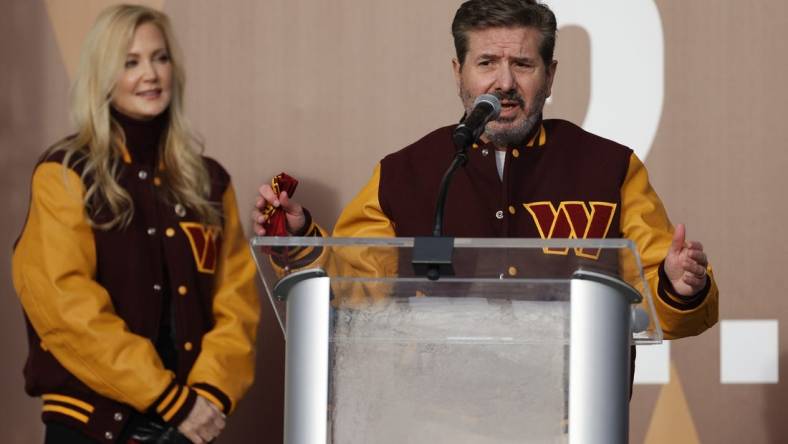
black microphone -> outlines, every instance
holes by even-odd
[[[432,280],[437,280],[442,275],[454,275],[452,262],[454,239],[450,237],[443,237],[443,218],[448,189],[453,175],[458,168],[465,166],[468,160],[468,149],[481,135],[487,123],[499,115],[501,107],[499,99],[495,96],[490,94],[484,94],[476,98],[473,108],[460,125],[453,131],[452,138],[456,149],[452,163],[446,171],[440,183],[436,205],[432,237],[418,237],[414,238],[413,256],[411,261],[415,272],[419,275],[423,275]]]
[[[472,109],[463,122],[455,128],[452,136],[455,146],[459,149],[466,148],[476,142],[482,134],[487,123],[491,120],[495,119],[500,114],[501,106],[499,99],[495,95],[489,94],[484,94],[477,97],[475,101]]]

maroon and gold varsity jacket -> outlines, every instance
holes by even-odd
[[[80,163],[64,168],[62,152],[46,156],[34,170],[28,219],[13,251],[13,282],[26,314],[30,351],[24,372],[28,394],[44,398],[42,420],[59,422],[80,430],[101,442],[115,442],[132,412],[152,412],[175,426],[186,417],[199,393],[229,415],[251,384],[254,375],[255,337],[260,313],[255,281],[255,267],[239,221],[234,191],[228,174],[215,160],[204,158],[211,177],[210,200],[221,206],[222,226],[205,226],[188,207],[166,203],[156,192],[161,183],[157,169],[134,161],[126,151],[118,182],[134,199],[134,216],[129,226],[105,231],[93,228],[88,222],[83,201],[86,185],[81,178]],[[177,351],[176,372],[165,368],[155,348],[165,291],[171,298],[172,343]]]
[[[687,298],[675,294],[661,266],[672,240],[673,228],[659,198],[650,185],[645,167],[630,149],[587,132],[566,120],[544,120],[526,146],[507,151],[503,180],[497,173],[494,145],[488,144],[473,145],[467,165],[456,173],[449,188],[444,219],[444,234],[455,237],[595,238],[628,238],[636,243],[666,339],[696,335],[715,324],[718,318],[718,291],[710,266],[708,286],[696,296]],[[384,158],[374,170],[372,178],[342,213],[334,229],[334,237],[354,237],[424,236],[431,234],[439,183],[454,154],[451,136],[454,125],[434,131],[415,143]],[[357,272],[374,275],[381,266],[379,257],[358,258]],[[517,276],[519,272],[515,265],[501,267],[501,275]],[[311,254],[305,251],[298,255],[307,258]]]

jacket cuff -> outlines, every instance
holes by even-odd
[[[707,276],[707,281],[703,289],[694,295],[690,296],[682,296],[677,293],[666,273],[664,267],[664,259],[658,269],[658,278],[657,293],[659,298],[668,305],[678,310],[686,311],[694,309],[700,306],[705,300],[711,288],[711,276]]]
[[[282,269],[291,270],[302,268],[311,265],[322,253],[323,247],[302,247],[282,247],[272,248],[271,260],[275,266]],[[304,207],[305,223],[302,229],[292,235],[298,237],[322,237],[322,233],[318,225],[314,223],[310,212]]]
[[[191,386],[198,394],[209,401],[222,411],[227,416],[232,410],[233,405],[231,399],[223,392],[215,386],[205,383],[196,383]]]
[[[153,404],[149,410],[161,417],[167,423],[176,427],[184,420],[191,411],[197,399],[197,392],[184,385],[180,385],[173,381],[170,384]]]
[[[301,229],[296,232],[292,234],[292,236],[299,237],[305,236],[314,229],[312,216],[311,215],[307,208],[302,208],[304,213],[305,218],[305,222]]]

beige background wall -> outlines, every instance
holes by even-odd
[[[455,121],[461,113],[449,67],[453,51],[448,27],[459,0],[403,1],[236,0],[229,2],[164,0],[147,2],[170,13],[186,56],[188,113],[207,142],[207,153],[221,161],[233,175],[243,215],[250,210],[257,185],[283,170],[301,179],[298,196],[328,228],[343,206],[367,179],[376,161],[436,127]],[[784,297],[785,241],[781,239],[788,212],[785,199],[788,136],[783,132],[787,86],[788,5],[781,0],[680,2],[656,0],[664,35],[664,103],[657,134],[645,164],[674,221],[687,223],[692,237],[702,239],[714,264],[721,291],[720,316],[725,319],[788,319],[788,303]],[[21,372],[26,350],[22,316],[10,282],[10,249],[25,219],[30,173],[37,157],[48,144],[68,133],[67,94],[80,43],[95,15],[109,0],[1,0],[0,23],[0,148],[0,181],[5,215],[0,221],[0,296],[0,348],[6,353],[0,364],[0,427],[9,443],[40,442],[39,402],[25,397]],[[668,385],[636,386],[632,404],[632,442],[777,443],[788,431],[782,410],[788,405],[788,378],[777,384],[720,385],[720,333],[717,327],[698,337],[672,343],[672,379]],[[261,332],[259,381],[231,421],[221,443],[281,442],[282,338],[267,310]],[[562,28],[558,48],[559,70],[554,100],[548,112],[582,124],[590,101],[591,34],[582,25]],[[609,73],[625,70],[638,59],[623,53]],[[788,363],[786,333],[781,332],[781,375]],[[638,101],[639,91],[630,91],[632,101]]]

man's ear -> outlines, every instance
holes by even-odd
[[[551,97],[551,91],[556,72],[557,68],[558,62],[557,60],[552,60],[550,64],[546,66],[546,79],[547,93],[546,97]]]
[[[458,60],[459,59],[453,58],[452,61],[452,67],[455,79],[456,86],[458,91],[460,90],[461,80],[461,74],[462,66]]]

